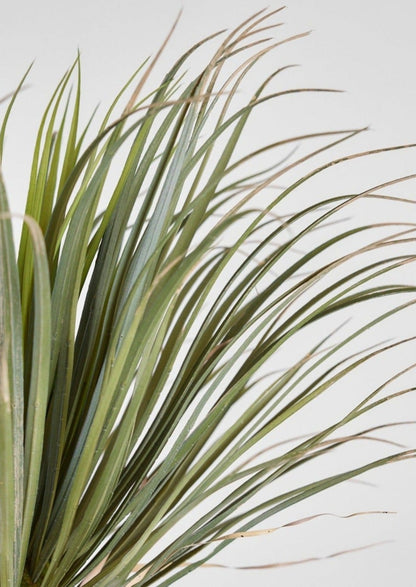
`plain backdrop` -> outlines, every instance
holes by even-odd
[[[31,61],[36,59],[28,87],[19,101],[7,140],[4,168],[12,210],[22,210],[25,194],[33,136],[41,111],[55,83],[76,56],[77,48],[81,51],[83,72],[84,112],[85,117],[98,102],[107,105],[120,87],[143,59],[156,51],[181,7],[183,12],[178,28],[159,64],[159,74],[192,43],[217,30],[234,26],[264,6],[256,0],[155,0],[151,2],[140,0],[46,0],[6,2],[2,0],[0,15],[0,96],[12,90]],[[270,67],[288,63],[302,64],[285,77],[287,84],[296,87],[322,86],[346,90],[343,94],[286,102],[284,113],[265,109],[265,138],[285,136],[304,128],[311,130],[371,126],[371,131],[354,140],[355,150],[416,142],[416,78],[415,74],[416,40],[414,29],[416,10],[413,0],[397,0],[393,3],[382,0],[290,0],[280,19],[286,24],[275,32],[277,37],[312,30],[311,35],[285,47],[264,63],[264,76]],[[324,557],[338,551],[381,541],[389,542],[367,550],[294,566],[264,570],[201,569],[178,583],[184,587],[240,585],[327,587],[391,586],[412,587],[416,585],[414,559],[416,543],[415,464],[407,462],[372,473],[366,479],[371,485],[353,484],[321,496],[272,521],[270,527],[306,515],[322,512],[346,513],[368,509],[397,511],[397,515],[343,520],[334,518],[322,519],[263,537],[240,541],[219,556],[218,561],[231,566],[274,563],[312,557]],[[416,149],[352,168],[340,175],[333,174],[325,186],[326,192],[343,180],[352,186],[366,186],[416,171]],[[395,409],[392,419],[415,418],[416,402],[413,398]],[[402,321],[403,335],[415,328],[415,310]],[[414,425],[398,436],[415,447],[416,435]],[[415,198],[415,185],[411,183],[399,193]],[[252,128],[253,140],[259,140],[258,129]],[[272,1],[270,9],[281,5]]]

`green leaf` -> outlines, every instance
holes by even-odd
[[[410,377],[415,364],[396,365],[390,357],[416,339],[401,335],[398,317],[414,311],[416,283],[403,277],[414,260],[415,224],[411,222],[414,203],[410,197],[389,194],[416,178],[412,174],[346,194],[340,176],[338,192],[308,197],[309,183],[359,159],[412,147],[403,145],[330,156],[365,129],[301,133],[253,146],[251,153],[240,152],[257,112],[265,103],[274,108],[270,127],[279,117],[279,101],[332,90],[283,86],[290,65],[271,71],[246,99],[242,90],[268,53],[307,34],[267,38],[279,24],[270,20],[282,9],[259,11],[227,34],[218,33],[199,41],[178,59],[155,87],[146,88],[176,23],[154,58],[143,61],[98,121],[96,112],[83,123],[80,55],[58,84],[43,114],[35,141],[18,257],[16,262],[10,214],[3,181],[0,188],[0,577],[1,587],[31,584],[40,587],[128,587],[133,580],[139,585],[170,585],[217,554],[240,534],[251,535],[252,528],[298,503],[372,469],[416,456],[414,449],[402,450],[382,434],[400,422],[384,422],[376,410],[386,403],[409,397],[416,388],[400,378]],[[336,393],[350,400],[342,412],[328,412],[325,423],[294,439],[286,438],[286,422],[299,423],[310,407],[322,405]],[[383,455],[362,451],[362,460],[318,470],[320,461],[354,442],[378,444]],[[350,378],[379,359],[390,369],[386,379],[370,388],[364,376],[349,398]],[[387,201],[398,216],[364,223],[353,218],[362,201],[377,215]],[[190,78],[184,70],[200,45],[215,45],[205,65]],[[23,79],[6,111],[0,131],[0,156],[8,133],[8,125]],[[379,335],[387,321],[396,328],[396,340],[383,341]]]
[[[5,188],[2,176],[0,174],[0,420],[0,513],[1,553],[0,576],[2,585],[11,587],[18,584],[21,577],[20,562],[22,543],[22,524],[24,495],[23,432],[24,408],[23,383],[24,370],[23,362],[22,328],[19,281],[14,248],[12,229]]]

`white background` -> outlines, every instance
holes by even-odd
[[[75,57],[77,48],[81,50],[84,77],[85,115],[99,102],[107,105],[121,85],[144,58],[156,51],[181,7],[184,11],[175,35],[160,63],[160,74],[188,46],[211,32],[235,25],[264,6],[256,0],[182,0],[154,0],[150,2],[127,0],[38,0],[34,1],[1,2],[0,33],[0,96],[12,90],[31,61],[36,60],[29,87],[22,96],[10,127],[4,168],[12,209],[22,210],[33,134],[39,119],[40,111],[57,80]],[[290,131],[357,127],[370,124],[372,131],[354,141],[357,150],[416,141],[416,78],[415,73],[416,39],[414,32],[416,11],[412,0],[397,0],[394,4],[385,0],[290,0],[281,18],[286,24],[276,35],[287,35],[313,29],[312,35],[282,49],[275,63],[297,63],[303,65],[287,77],[287,83],[299,87],[322,86],[349,90],[344,94],[312,99],[310,110],[306,100],[290,102],[296,110],[290,119],[278,118],[266,125],[272,136],[286,136]],[[264,585],[341,587],[354,586],[415,586],[414,557],[416,544],[415,465],[408,462],[371,474],[368,478],[376,487],[350,484],[341,491],[323,495],[286,516],[283,521],[323,511],[342,513],[369,509],[398,510],[397,516],[348,520],[324,519],[267,536],[237,543],[217,560],[232,565],[262,564],[318,556],[382,540],[393,540],[389,544],[331,559],[280,569],[245,571],[202,569],[180,583],[184,586],[215,584],[219,587],[232,584],[252,585],[255,581]],[[416,151],[410,151],[369,165],[371,179],[366,176],[366,168],[360,165],[332,181],[348,180],[354,185],[365,186],[415,171]],[[416,418],[415,399],[401,406],[396,418]],[[416,436],[413,428],[402,435],[406,442],[415,445]],[[409,185],[406,196],[415,197],[415,183]],[[278,8],[280,4],[272,2],[270,8]],[[281,518],[270,525],[280,525]]]

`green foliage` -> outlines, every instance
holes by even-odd
[[[392,182],[354,194],[326,197],[288,215],[285,201],[311,179],[333,166],[389,149],[344,156],[319,165],[284,188],[275,187],[276,180],[360,132],[356,130],[333,131],[283,139],[243,157],[238,151],[249,119],[259,105],[291,93],[326,90],[297,89],[266,93],[269,83],[286,68],[273,72],[246,104],[235,107],[242,82],[263,55],[286,40],[260,47],[272,13],[258,13],[227,35],[204,70],[186,86],[181,75],[182,66],[201,43],[182,56],[151,95],[141,96],[156,59],[140,68],[115,100],[89,145],[90,125],[80,128],[80,59],[59,82],[41,121],[35,147],[17,260],[4,181],[0,190],[0,444],[0,587],[31,585],[43,587],[109,586],[170,584],[273,515],[321,491],[381,465],[416,456],[413,450],[401,451],[289,488],[278,483],[291,477],[292,472],[371,432],[367,429],[351,431],[348,425],[383,403],[412,389],[385,390],[395,384],[401,372],[374,390],[362,381],[361,399],[318,431],[265,451],[289,418],[296,417],[355,370],[405,341],[399,341],[357,351],[362,334],[415,303],[415,286],[392,282],[389,274],[416,258],[403,247],[413,243],[413,223],[353,224],[346,230],[320,231],[318,240],[309,240],[321,226],[332,228],[345,209],[367,199],[374,206],[387,197],[408,206],[412,202],[379,193]],[[385,296],[381,314],[369,314],[345,336],[327,346],[338,333],[333,323],[335,313]],[[330,141],[289,162],[279,156],[271,169],[253,167],[260,157],[300,141]],[[6,126],[22,81],[4,116],[0,137],[1,157]],[[137,85],[121,114],[115,114],[132,84]],[[353,248],[358,236],[370,235],[369,242]],[[274,493],[256,499],[272,483]],[[68,88],[74,77],[76,90],[71,98]],[[235,65],[245,50],[251,55]]]

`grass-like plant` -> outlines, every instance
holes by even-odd
[[[342,465],[324,478],[309,478],[313,462],[358,439],[372,438],[372,431],[390,424],[378,421],[369,426],[366,415],[380,405],[412,390],[398,386],[398,378],[413,367],[393,368],[389,381],[373,389],[364,380],[343,415],[329,413],[330,422],[317,431],[313,421],[303,437],[288,439],[285,424],[331,393],[354,371],[406,341],[379,343],[363,350],[365,332],[415,303],[415,284],[396,283],[389,275],[414,260],[414,226],[405,215],[403,223],[338,224],[346,210],[363,201],[374,207],[387,198],[392,205],[411,206],[411,201],[385,193],[396,180],[355,193],[312,199],[302,208],[290,213],[291,197],[330,167],[386,150],[351,154],[310,167],[294,181],[292,173],[361,131],[343,130],[281,138],[247,155],[238,153],[248,120],[262,103],[312,89],[267,90],[286,67],[272,72],[246,104],[241,104],[240,84],[266,53],[296,37],[271,42],[263,37],[274,26],[269,19],[275,13],[259,12],[223,38],[206,67],[189,83],[182,74],[183,66],[200,43],[178,60],[154,92],[144,95],[144,87],[157,58],[142,65],[115,100],[91,139],[95,116],[84,128],[80,123],[80,67],[79,58],[58,85],[42,117],[35,145],[22,231],[16,258],[10,208],[3,179],[0,188],[0,587],[38,586],[45,587],[168,585],[205,562],[237,537],[254,535],[266,519],[318,493],[381,465],[414,457],[415,450],[396,450],[354,466]],[[360,323],[344,334],[334,316],[362,304],[379,312],[360,313]],[[9,118],[24,79],[5,109],[0,135],[1,158]],[[285,157],[292,144],[315,144],[315,148],[300,156]],[[298,483],[296,473],[307,465],[308,483]],[[266,169],[259,161],[272,153],[276,164]],[[361,417],[364,429],[351,427]],[[75,77],[73,95],[68,88]]]

